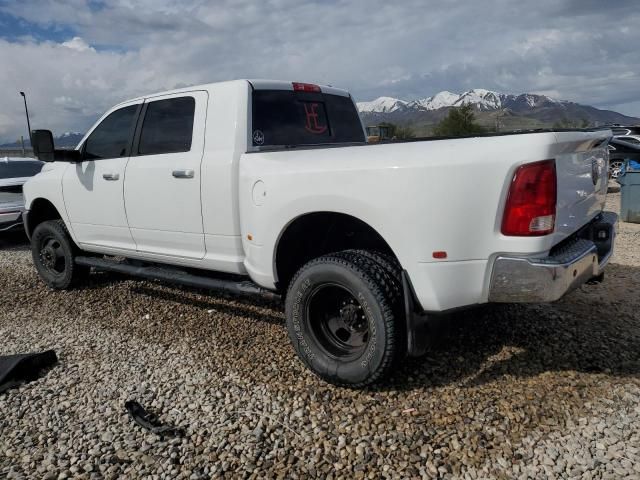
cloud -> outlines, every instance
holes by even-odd
[[[75,36],[71,40],[61,43],[62,46],[81,52],[87,51],[91,51],[95,52],[95,49],[88,44],[80,37]]]
[[[35,26],[72,32],[64,41],[37,41],[32,38],[3,39],[0,31],[0,60],[12,67],[0,69],[0,139],[13,139],[25,130],[19,90],[27,90],[34,126],[51,127],[54,131],[85,130],[105,108],[129,97],[185,85],[238,78],[271,78],[328,83],[349,89],[359,101],[384,95],[410,99],[427,96],[442,90],[461,91],[476,86],[510,93],[535,92],[605,108],[614,108],[640,116],[640,28],[640,12],[635,1],[620,0],[603,8],[601,1],[540,0],[533,6],[507,0],[476,2],[451,0],[390,2],[386,0],[353,1],[341,0],[310,1],[288,0],[220,0],[212,3],[198,0],[112,0],[105,2],[82,0],[32,0],[28,2],[0,2],[0,11]]]

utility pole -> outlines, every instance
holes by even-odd
[[[21,148],[22,150],[22,157],[25,157],[26,155],[25,147],[24,142],[24,138],[22,134],[20,137]]]
[[[24,92],[20,90],[20,95],[23,97],[27,122],[28,128],[29,139],[31,146],[33,149],[33,145],[31,135],[31,131],[29,115],[27,105],[26,96]]]

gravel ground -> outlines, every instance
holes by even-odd
[[[442,318],[429,356],[408,362],[388,383],[373,390],[353,391],[323,384],[301,366],[288,342],[282,312],[275,306],[224,299],[198,292],[97,274],[86,287],[70,292],[50,292],[37,280],[26,245],[15,238],[0,240],[0,353],[7,354],[55,348],[61,361],[40,379],[0,395],[0,478],[280,478],[640,478],[640,248],[640,225],[621,224],[617,249],[604,284],[582,287],[556,304],[487,307]],[[162,420],[185,428],[183,438],[160,438],[133,424],[122,406],[130,398],[160,413]],[[620,194],[611,194],[611,208],[617,208]]]

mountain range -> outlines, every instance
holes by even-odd
[[[83,133],[75,132],[66,132],[58,136],[54,137],[54,144],[56,148],[72,148],[76,146],[80,141],[84,135]],[[17,141],[13,143],[8,143],[0,145],[0,148],[11,149],[15,148],[18,149],[22,147],[19,141]],[[29,139],[26,137],[24,142],[27,149],[31,147]]]
[[[473,105],[478,123],[490,129],[510,130],[552,127],[555,123],[562,123],[567,126],[578,126],[587,123],[592,126],[611,124],[631,125],[640,123],[640,118],[632,117],[608,110],[603,110],[590,106],[567,101],[554,99],[545,95],[525,93],[517,95],[500,93],[480,88],[466,91],[460,94],[447,91],[440,92],[430,97],[408,101],[390,97],[380,97],[372,101],[356,103],[364,125],[374,125],[385,122],[411,127],[418,136],[429,135],[435,125],[445,117],[450,109],[467,104]],[[53,138],[56,148],[74,148],[85,134],[77,132],[66,132]],[[20,141],[0,145],[4,149],[21,149]],[[29,140],[25,138],[25,147],[30,148]]]
[[[406,101],[390,97],[380,97],[372,101],[356,103],[365,125],[369,125],[387,122],[416,128],[419,133],[428,134],[430,128],[447,115],[449,109],[467,104],[473,104],[478,122],[485,126],[494,127],[497,123],[505,129],[532,128],[550,127],[556,123],[572,124],[576,125],[586,123],[593,126],[608,124],[633,124],[640,123],[640,118],[631,117],[615,112],[567,101],[554,99],[545,95],[525,93],[517,95],[500,93],[480,88],[467,91],[459,94],[447,91],[440,92],[430,97],[410,101]]]

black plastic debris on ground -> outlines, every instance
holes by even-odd
[[[54,365],[57,361],[57,356],[53,349],[39,353],[35,353],[0,356],[0,394],[9,389],[27,382],[35,380],[40,376],[41,371]]]
[[[125,408],[135,422],[142,427],[160,436],[183,436],[185,431],[181,428],[168,425],[163,425],[159,420],[158,416],[152,412],[147,411],[141,404],[134,400],[130,400],[125,403]]]

